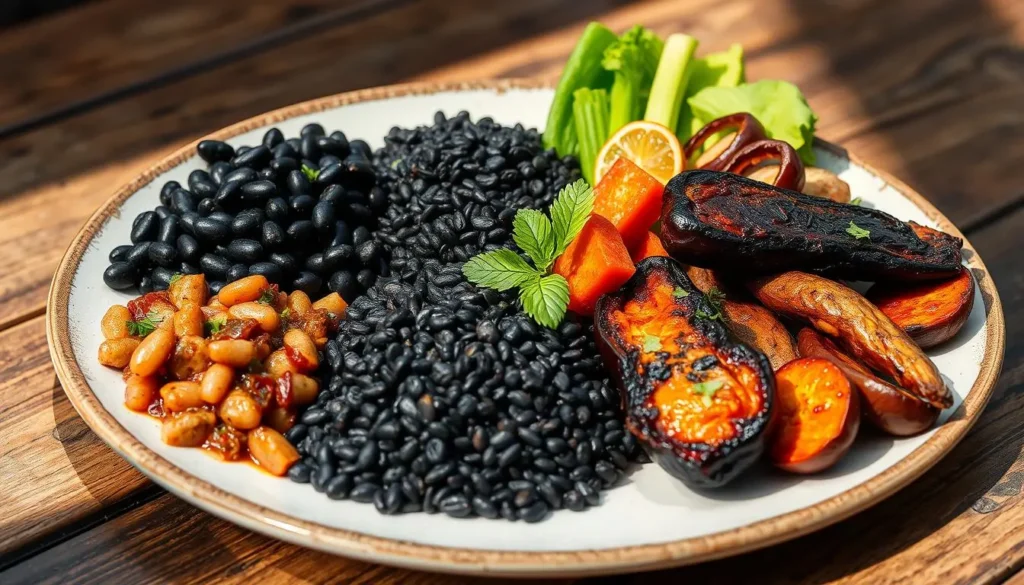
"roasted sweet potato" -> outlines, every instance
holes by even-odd
[[[818,358],[802,358],[787,364],[776,372],[777,418],[770,440],[769,456],[775,465],[787,471],[806,474],[819,472],[833,465],[848,451],[858,431],[860,418],[858,397],[841,369],[829,360]]]
[[[618,291],[600,298],[595,314],[595,327],[600,349],[621,390],[626,413],[626,425],[665,470],[693,487],[712,488],[728,483],[752,465],[764,451],[764,436],[773,410],[774,380],[767,357],[746,345],[733,342],[714,315],[716,311],[685,275],[683,268],[670,258],[656,257],[641,261],[634,276]]]
[[[554,272],[563,276],[568,282],[570,299],[568,308],[575,313],[588,316],[593,314],[594,307],[600,295],[616,290],[635,273],[634,265],[619,233],[611,222],[602,216],[596,214],[591,216],[581,231],[555,263]]]
[[[973,307],[975,292],[974,280],[969,270],[963,267],[958,275],[950,280],[919,283],[911,285],[875,284],[865,296],[923,348],[933,347],[953,338],[966,322]]]
[[[649,231],[644,241],[635,251],[632,251],[631,256],[634,262],[637,263],[649,257],[667,257],[669,256],[662,245],[658,235]]]
[[[900,386],[915,396],[939,408],[952,406],[952,394],[943,382],[935,365],[909,337],[877,308],[857,292],[844,285],[816,275],[792,271],[750,281],[748,286],[758,300],[768,308],[778,313],[807,321],[816,329],[838,339],[839,343],[855,357],[870,367],[894,378]]]
[[[797,353],[790,333],[771,311],[753,302],[740,298],[738,294],[723,283],[713,271],[697,267],[688,267],[687,274],[696,287],[706,294],[711,293],[713,297],[717,291],[721,295],[720,304],[726,327],[741,341],[759,350],[767,356],[772,366],[776,370],[791,361],[797,359]]]
[[[620,157],[612,166],[594,188],[594,200],[593,213],[607,218],[618,230],[627,248],[632,254],[642,245],[650,229],[657,221],[661,209],[664,186],[654,177],[625,157]]]
[[[810,328],[804,328],[797,334],[798,346],[801,357],[811,357],[828,359],[839,367],[859,392],[861,399],[861,410],[865,417],[875,426],[885,432],[895,436],[912,436],[932,427],[940,414],[940,410],[876,376],[860,363],[844,353],[828,338]]]
[[[882,211],[844,204],[779,188],[733,174],[696,170],[679,173],[666,186],[661,218],[661,239],[666,249],[673,257],[690,264],[744,274],[799,270],[855,280],[874,281],[939,279],[955,276],[960,268],[962,239],[900,221]]]

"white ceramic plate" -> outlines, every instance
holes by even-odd
[[[953,340],[930,352],[956,397],[955,407],[944,412],[937,429],[913,438],[861,437],[837,467],[816,476],[802,477],[761,469],[717,493],[695,493],[665,474],[657,465],[646,465],[623,485],[605,493],[602,505],[583,513],[560,511],[539,525],[421,514],[384,517],[370,505],[331,501],[308,486],[272,477],[246,465],[221,463],[197,450],[171,448],[160,442],[157,422],[130,412],[122,405],[124,385],[119,374],[96,363],[100,317],[110,304],[127,302],[130,296],[106,289],[101,278],[109,249],[127,241],[133,217],[157,205],[159,187],[171,178],[184,184],[190,171],[205,167],[190,144],[115,194],[89,221],[71,246],[54,279],[48,306],[48,331],[53,359],[67,394],[87,423],[111,446],[152,479],[197,506],[252,529],[299,544],[372,561],[440,571],[516,574],[594,574],[676,565],[729,555],[788,539],[835,522],[882,499],[926,471],[960,439],[980,413],[992,389],[1003,355],[1003,321],[997,294],[980,258],[967,243],[964,255],[979,283],[978,301],[965,327]],[[243,122],[216,134],[236,146],[257,143],[268,126],[276,125],[287,135],[296,135],[302,126],[313,120],[379,147],[390,127],[428,124],[438,109],[450,115],[466,109],[476,118],[490,116],[500,123],[542,127],[553,91],[530,82],[497,82],[450,86],[413,85],[366,90],[301,104]],[[959,235],[958,231],[924,199],[899,182],[857,162],[834,147],[821,142],[818,149],[819,164],[839,173],[866,205]]]

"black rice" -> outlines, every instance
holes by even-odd
[[[466,283],[460,268],[474,254],[510,245],[511,220],[518,208],[546,208],[561,188],[579,177],[578,162],[542,149],[538,132],[518,126],[502,127],[486,117],[473,124],[465,112],[449,119],[438,113],[431,128],[393,129],[371,160],[378,180],[369,198],[387,204],[370,239],[354,248],[361,261],[381,258],[389,270],[352,303],[337,335],[325,348],[323,391],[287,435],[304,458],[291,469],[288,476],[334,498],[373,503],[382,514],[417,511],[537,522],[556,509],[581,510],[599,503],[599,491],[617,483],[640,454],[634,438],[623,430],[618,396],[602,366],[593,339],[592,322],[569,316],[556,331],[537,326],[518,306],[513,292],[499,293]]]

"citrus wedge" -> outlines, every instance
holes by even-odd
[[[664,126],[653,122],[643,121],[635,121],[624,126],[613,135],[604,145],[598,154],[595,164],[595,185],[619,157],[625,157],[650,174],[663,184],[685,168],[685,159],[682,147],[674,133]]]

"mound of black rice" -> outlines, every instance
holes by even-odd
[[[504,128],[486,117],[473,124],[465,112],[449,119],[438,113],[431,127],[392,130],[372,160],[378,178],[373,197],[387,196],[388,206],[378,218],[374,253],[387,258],[390,271],[353,302],[336,338],[325,349],[324,391],[287,434],[304,458],[288,472],[293,481],[307,482],[330,498],[372,503],[384,514],[420,511],[534,522],[563,507],[578,511],[600,503],[600,491],[618,482],[640,453],[635,441],[623,428],[618,396],[598,358],[591,322],[570,317],[555,331],[538,326],[517,306],[514,294],[479,289],[466,281],[461,272],[463,262],[479,252],[510,245],[511,220],[518,208],[546,208],[564,185],[579,178],[578,161],[543,150],[538,132],[518,126]]]

